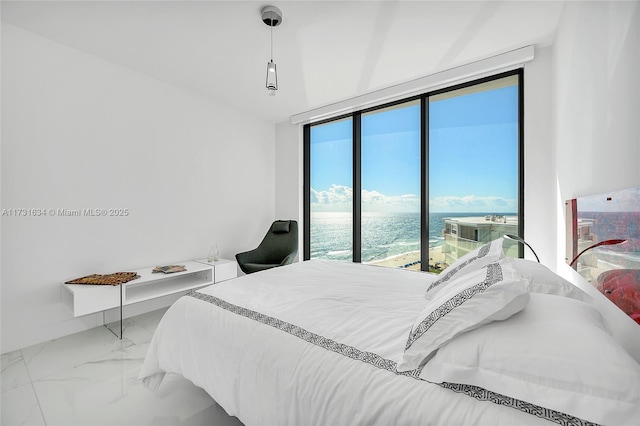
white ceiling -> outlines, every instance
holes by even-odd
[[[3,1],[1,12],[3,21],[87,53],[255,115],[275,123],[288,120],[291,115],[493,55],[531,44],[546,45],[552,43],[562,9],[561,1],[260,1]],[[275,97],[267,96],[265,86],[266,65],[269,59],[269,27],[262,23],[259,10],[268,3],[279,7],[283,13],[283,24],[274,29],[274,60],[278,66],[279,89]]]

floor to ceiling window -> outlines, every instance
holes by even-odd
[[[419,270],[421,225],[420,216],[421,163],[420,158],[420,100],[408,102],[361,114],[361,263],[373,263],[388,266],[410,266]]]
[[[518,234],[519,166],[519,97],[518,74],[432,95],[428,98],[429,133],[429,172],[428,179],[430,224],[441,233],[433,237],[442,241],[442,247],[431,256],[446,265],[472,250],[505,234]],[[510,249],[517,255],[517,245],[511,243]]]
[[[353,206],[353,166],[352,119],[343,119],[312,127],[310,133],[310,156],[311,160],[310,169],[311,188],[310,193],[310,238],[313,242],[309,258],[318,258],[351,261],[353,252],[352,236],[353,232],[352,214]]]
[[[368,110],[358,111],[335,120],[305,126],[305,226],[304,259],[316,258],[351,261],[403,268],[439,271],[469,251],[506,233],[522,235],[522,71],[518,70]],[[521,251],[518,246],[505,244],[508,255],[518,256]]]

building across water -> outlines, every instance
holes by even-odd
[[[507,234],[518,234],[518,220],[517,216],[497,215],[486,215],[484,216],[454,217],[444,219],[445,225],[443,232],[444,240],[444,244],[442,250],[445,256],[445,263],[449,265],[459,258],[482,245],[499,238]],[[518,249],[514,244],[513,251]],[[517,251],[513,252],[517,257]]]

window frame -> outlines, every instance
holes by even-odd
[[[352,262],[361,263],[361,173],[362,167],[361,148],[361,118],[364,114],[418,100],[420,101],[420,148],[421,164],[420,181],[421,249],[421,270],[427,271],[429,258],[429,187],[428,183],[429,171],[429,98],[449,92],[516,75],[518,79],[518,133],[517,149],[518,175],[517,181],[518,193],[518,236],[524,236],[524,166],[524,71],[522,67],[512,70],[450,86],[376,106],[355,111],[335,117],[303,125],[303,260],[309,260],[311,249],[310,233],[311,211],[310,199],[311,181],[311,127],[349,118],[352,120],[353,165],[352,188],[353,192],[352,209]],[[518,258],[524,257],[524,246],[518,243]]]

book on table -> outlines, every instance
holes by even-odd
[[[184,265],[166,265],[164,266],[158,266],[154,268],[152,272],[155,273],[159,273],[161,272],[166,274],[186,271],[186,269]]]

